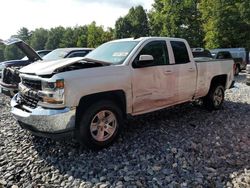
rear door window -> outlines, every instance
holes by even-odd
[[[172,47],[175,59],[175,64],[182,64],[189,63],[190,61],[190,60],[186,46],[184,42],[178,41],[172,41],[170,42]]]

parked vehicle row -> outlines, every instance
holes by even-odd
[[[246,65],[249,64],[249,51],[245,48],[222,48],[220,49],[214,49],[210,50],[211,54],[214,56],[218,56],[217,54],[222,52],[226,52],[228,53],[229,51],[230,56],[239,63],[237,63],[237,66],[240,66],[236,68],[240,70],[246,69]]]
[[[218,53],[214,54],[213,55],[215,59],[233,59],[234,61],[234,74],[237,75],[241,72],[242,68],[244,67],[245,70],[245,65],[243,65],[243,59],[241,58],[233,58],[230,52],[228,51],[218,51]]]
[[[14,45],[20,49],[26,56],[21,60],[15,60],[7,61],[0,63],[1,80],[0,81],[1,92],[9,96],[14,96],[14,94],[18,92],[18,85],[20,81],[19,73],[19,69],[37,61],[43,61],[44,63],[48,61],[56,60],[64,58],[81,57],[83,57],[91,51],[94,49],[88,48],[62,48],[54,50],[53,51],[49,50],[34,51],[31,47],[21,40],[16,38],[12,38],[6,41],[2,41],[0,42],[6,45]]]
[[[30,131],[35,135],[48,137],[65,136],[73,136],[81,143],[90,148],[101,148],[109,146],[118,136],[122,129],[124,120],[128,116],[135,116],[186,102],[201,100],[207,108],[217,110],[222,106],[224,99],[224,91],[230,87],[233,81],[233,60],[194,59],[190,48],[186,40],[182,39],[161,37],[147,37],[134,39],[124,39],[107,42],[83,57],[67,58],[54,61],[38,61],[20,69],[19,74],[21,78],[19,85],[19,92],[11,99],[12,112],[22,127]]]
[[[246,60],[248,59],[247,53],[242,51],[243,48],[229,48],[228,50],[234,51],[234,55],[233,57],[230,51],[225,51],[228,49],[219,49],[209,50],[211,51],[201,48],[192,48],[192,52],[195,59],[202,59],[206,58],[211,59],[211,58],[216,59],[233,59],[234,61],[234,75],[238,75],[240,71],[246,68],[246,64],[250,61],[245,61],[243,60],[243,56],[244,56]],[[238,49],[241,52],[238,53],[236,53]],[[241,58],[240,56],[241,54]],[[239,56],[236,56],[237,55]]]
[[[207,58],[212,59],[213,57],[210,51],[206,49],[202,48],[192,48],[192,53],[194,58],[198,59],[199,58]]]

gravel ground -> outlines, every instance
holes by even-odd
[[[28,132],[20,128],[10,113],[9,99],[0,94],[0,188],[5,187],[96,187],[104,188],[109,187],[224,187],[250,187],[250,87],[244,84],[245,75],[237,76],[236,88],[227,91],[223,110],[209,112],[201,107],[188,104],[137,117],[129,120],[122,136],[112,147],[96,152],[81,149],[77,143],[70,141],[58,141],[34,137]]]

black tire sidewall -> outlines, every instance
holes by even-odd
[[[210,110],[216,110],[220,109],[224,101],[225,94],[225,90],[223,86],[221,85],[216,85],[212,86],[208,94],[204,99],[204,103],[206,107]],[[218,88],[222,90],[223,96],[223,98],[220,104],[219,105],[215,105],[214,100],[214,96],[215,92]]]
[[[77,138],[79,142],[88,148],[93,149],[101,149],[106,147],[113,143],[120,133],[123,126],[122,112],[121,111],[114,102],[106,100],[102,101],[100,101],[93,104],[89,107],[81,114],[78,114],[81,116],[77,132]],[[114,134],[107,140],[103,142],[100,142],[94,139],[91,134],[90,129],[90,125],[92,120],[96,114],[103,110],[108,110],[114,113],[115,117],[116,115],[117,125],[116,130]]]
[[[215,87],[211,97],[212,97],[213,105],[213,108],[217,110],[218,109],[220,109],[224,101],[224,96],[225,98],[224,94],[225,95],[224,91],[224,87],[220,85],[219,85]],[[220,104],[219,105],[215,105],[214,103],[214,99],[213,98],[214,98],[214,94],[217,89],[220,89],[222,91],[223,97],[222,95],[223,98]]]

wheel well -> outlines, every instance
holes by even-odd
[[[80,113],[84,113],[84,110],[91,105],[96,102],[102,100],[110,100],[116,103],[121,109],[125,117],[127,111],[126,100],[126,96],[124,91],[122,90],[114,90],[112,91],[102,92],[88,95],[81,98],[77,108],[76,117],[76,121],[79,121]]]
[[[210,89],[212,85],[213,86],[216,84],[220,84],[225,87],[226,87],[227,79],[227,75],[220,75],[213,77],[213,78],[211,82]]]

